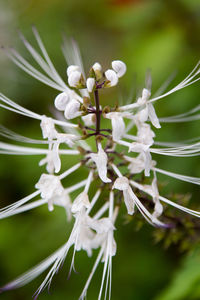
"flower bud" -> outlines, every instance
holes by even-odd
[[[118,77],[116,73],[114,73],[116,72],[110,69],[109,69],[105,72],[105,76],[108,81],[105,86],[108,87],[112,87],[117,85],[118,81]]]
[[[65,92],[61,92],[63,93],[58,94],[54,101],[55,106],[58,110],[63,111],[65,110],[66,106],[70,99],[69,95]]]
[[[91,93],[93,91],[95,84],[95,79],[93,78],[88,78],[86,82],[86,85],[89,93]]]
[[[102,69],[101,65],[97,62],[92,66],[92,70],[93,69],[97,80],[101,79],[102,75]]]
[[[113,69],[116,73],[119,79],[121,77],[125,74],[126,70],[126,66],[125,63],[119,60],[116,60],[112,62],[112,67]]]
[[[81,72],[79,71],[75,71],[71,72],[68,78],[68,82],[71,87],[75,87],[79,86],[81,78]]]
[[[74,65],[70,65],[67,69],[67,72],[66,70],[68,78],[70,76],[72,72],[79,71],[80,73],[80,69],[79,66]]]
[[[79,112],[80,105],[79,101],[78,101],[75,99],[71,99],[69,103],[67,105],[65,109],[65,110],[64,114],[66,119],[72,119],[80,115],[80,110]]]
[[[92,67],[94,71],[102,71],[102,67],[97,61]]]

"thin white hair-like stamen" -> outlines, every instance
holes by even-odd
[[[191,183],[198,185],[200,185],[200,178],[196,177],[193,177],[184,175],[171,172],[161,169],[157,168],[153,168],[152,170],[153,170],[160,173],[176,179]]]
[[[200,69],[198,69],[200,63],[199,61],[195,67],[186,78],[173,88],[169,91],[159,96],[153,98],[147,101],[149,102],[146,103],[151,103],[163,98],[164,98],[173,93],[190,85],[194,83],[199,80],[200,80],[200,77],[193,79],[200,73]],[[137,103],[134,103],[120,107],[120,110],[131,110],[139,106]]]

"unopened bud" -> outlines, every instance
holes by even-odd
[[[76,99],[71,99],[69,103],[67,105],[65,109],[65,110],[64,114],[66,119],[72,119],[80,115],[80,110],[79,112],[80,104]]]
[[[93,78],[88,78],[86,82],[87,89],[89,93],[93,92],[93,91],[95,84],[95,79]]]
[[[81,72],[77,71],[72,71],[74,72],[71,72],[68,78],[68,82],[71,87],[78,87],[80,83],[81,77]]]
[[[117,85],[118,81],[118,77],[116,73],[114,73],[116,72],[110,69],[109,69],[105,72],[105,76],[107,80],[105,84],[105,87],[112,87]]]
[[[69,77],[71,74],[72,73],[76,71],[79,71],[80,73],[80,69],[79,66],[74,65],[70,65],[67,69],[67,76]]]
[[[65,110],[67,104],[70,100],[70,99],[69,95],[65,92],[63,92],[58,95],[57,96],[54,101],[55,106],[58,110],[63,111]]]
[[[116,60],[112,62],[112,67],[113,69],[116,73],[119,79],[121,77],[125,74],[126,70],[126,66],[125,63],[119,60]]]
[[[92,68],[94,71],[96,79],[99,80],[102,78],[102,69],[101,65],[97,62],[92,66]]]

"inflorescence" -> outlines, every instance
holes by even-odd
[[[54,210],[54,206],[61,206],[66,211],[67,221],[74,221],[73,229],[65,244],[38,265],[1,288],[1,292],[20,287],[26,284],[48,269],[47,275],[35,294],[36,298],[43,289],[50,285],[53,277],[62,265],[71,247],[74,249],[70,272],[73,269],[76,251],[85,250],[90,257],[94,249],[100,249],[96,260],[81,294],[80,299],[84,299],[95,271],[100,263],[104,264],[98,299],[105,293],[105,298],[111,296],[112,258],[116,253],[117,248],[114,235],[116,229],[115,223],[121,207],[125,204],[128,215],[134,215],[135,211],[139,211],[146,221],[155,227],[170,228],[171,224],[162,221],[163,202],[199,218],[200,212],[192,210],[174,202],[160,195],[157,180],[157,174],[161,173],[174,178],[199,185],[200,179],[175,173],[158,168],[156,162],[151,156],[155,154],[177,157],[188,157],[200,155],[200,143],[197,139],[191,142],[169,143],[156,142],[153,128],[161,129],[160,123],[171,122],[187,122],[200,119],[199,106],[183,114],[159,119],[156,114],[153,103],[199,80],[200,69],[198,64],[190,74],[176,86],[167,92],[156,97],[151,97],[151,76],[147,78],[146,86],[142,91],[141,96],[134,102],[128,105],[111,107],[111,106],[102,107],[101,98],[101,90],[111,88],[117,85],[120,79],[126,72],[126,66],[124,62],[116,60],[111,63],[111,69],[104,71],[98,62],[93,64],[86,78],[82,65],[78,49],[75,43],[72,44],[72,50],[69,57],[64,48],[64,53],[68,66],[67,71],[68,85],[58,74],[49,57],[38,33],[34,27],[33,32],[42,55],[21,35],[24,45],[43,72],[33,66],[13,48],[5,49],[6,55],[22,69],[33,77],[47,85],[59,91],[54,103],[57,112],[55,117],[40,115],[21,106],[0,93],[0,107],[29,118],[39,120],[42,133],[43,140],[37,140],[22,136],[1,125],[0,133],[3,137],[16,141],[33,145],[31,146],[22,146],[4,142],[0,142],[0,153],[16,155],[44,155],[39,165],[46,165],[46,170],[35,185],[35,191],[22,199],[0,210],[0,219],[15,215],[46,204],[50,213]],[[86,179],[77,174],[77,183],[64,188],[62,180],[80,170],[83,167],[87,172]],[[68,169],[61,172],[62,160],[72,156],[77,156],[80,161]],[[147,196],[151,205],[148,209],[138,191]],[[107,128],[102,127],[103,119],[109,119],[111,126]],[[78,196],[73,200],[70,194],[75,191],[79,191]],[[92,194],[91,185],[95,182],[96,193]],[[48,145],[47,147],[35,148],[34,144]],[[149,184],[144,183],[144,178],[149,178]],[[135,136],[130,132],[135,127]],[[91,139],[96,143],[90,143]]]

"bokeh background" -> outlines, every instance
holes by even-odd
[[[57,69],[65,79],[66,64],[61,52],[62,35],[75,38],[80,46],[86,70],[97,60],[107,69],[113,59],[121,59],[127,64],[128,70],[126,75],[120,82],[120,87],[108,92],[102,97],[103,105],[134,98],[144,85],[146,68],[152,69],[153,84],[152,91],[155,92],[169,76],[176,73],[173,84],[177,83],[186,76],[200,59],[200,0],[84,0],[0,0],[0,45],[17,47],[25,57],[29,57],[18,37],[19,28],[31,42],[35,42],[30,27],[35,24],[41,35],[51,57]],[[143,226],[141,230],[137,231],[135,221],[125,224],[122,214],[117,223],[116,239],[118,246],[117,254],[113,260],[113,272],[112,299],[141,300],[169,300],[200,299],[200,251],[198,245],[192,245],[189,252],[180,251],[178,244],[165,249],[162,243],[156,244],[153,235],[154,229],[147,225]],[[58,207],[50,214],[45,206],[26,213],[0,221],[0,285],[3,285],[46,257],[64,243],[72,227],[66,223],[64,212]],[[2,50],[0,56],[0,91],[17,102],[41,114],[50,110],[57,92],[37,81],[21,71],[9,61]],[[41,157],[22,157],[0,156],[0,174],[1,184],[0,195],[1,207],[11,203],[34,191],[34,186],[43,170],[37,165]],[[78,253],[76,257],[77,274],[73,273],[69,281],[67,277],[70,262],[70,255],[62,269],[54,279],[49,294],[46,290],[40,295],[40,299],[70,300],[77,299],[90,271],[94,259],[88,259],[86,253]],[[198,104],[200,97],[200,82],[192,86],[157,102],[155,106],[158,116],[167,116],[184,112]],[[41,138],[41,134],[38,122],[1,110],[0,115],[1,123],[11,129],[29,137]],[[159,141],[177,141],[199,136],[199,121],[188,124],[179,124],[163,125],[161,131],[156,133]],[[194,176],[200,176],[200,164],[197,158],[180,159],[156,157],[161,168]],[[198,187],[160,176],[160,180],[166,183],[164,193],[178,192],[183,193],[191,192],[193,201],[198,205],[199,194]],[[23,288],[0,295],[0,299],[15,300],[30,299],[42,280],[44,274]],[[101,267],[94,277],[88,293],[88,299],[96,299],[100,283]],[[65,161],[65,167],[70,166],[71,162]]]

